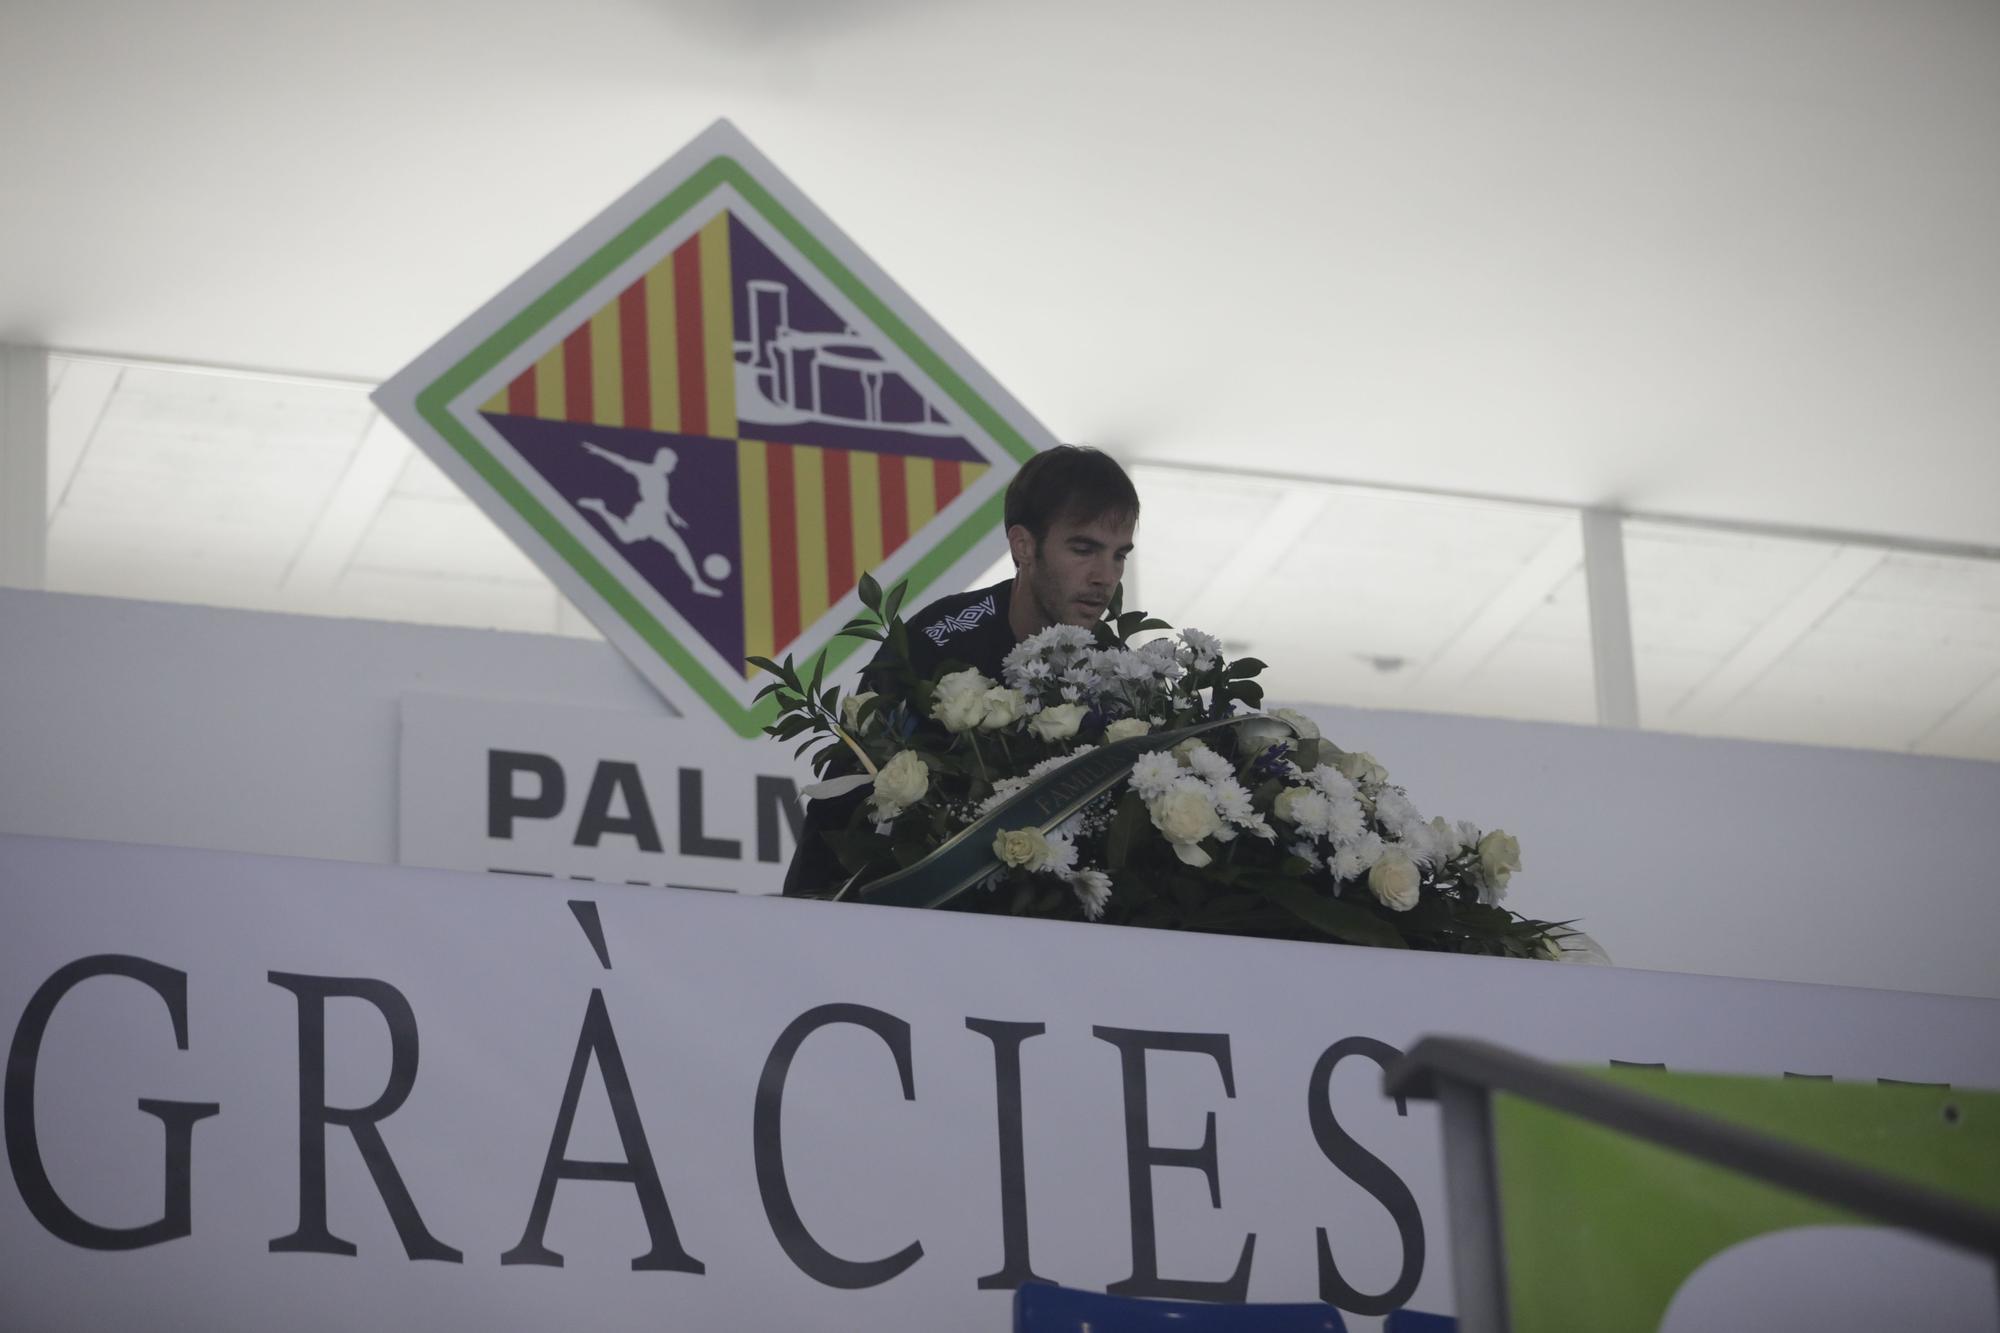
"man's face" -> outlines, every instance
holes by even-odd
[[[1102,515],[1082,521],[1068,515],[1053,521],[1038,544],[1025,527],[1017,525],[1009,531],[1010,546],[1041,628],[1060,623],[1086,627],[1101,618],[1121,578],[1127,557],[1132,550],[1136,521],[1132,516]]]

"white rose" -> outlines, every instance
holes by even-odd
[[[997,835],[993,844],[994,854],[1005,866],[1036,869],[1049,860],[1050,848],[1044,836],[1032,827],[1005,831]]]
[[[1317,726],[1312,720],[1296,710],[1280,708],[1271,710],[1271,716],[1289,725],[1298,738],[1304,740],[1312,740],[1319,739],[1321,734]]]
[[[860,731],[859,713],[867,702],[876,698],[878,693],[872,691],[856,694],[851,694],[842,698],[840,705],[842,726],[851,733]]]
[[[1518,840],[1502,831],[1496,830],[1482,837],[1477,845],[1481,874],[1487,884],[1497,895],[1504,891],[1512,873],[1522,868]]]
[[[1110,723],[1106,729],[1106,742],[1113,743],[1129,739],[1149,733],[1152,729],[1152,724],[1144,718],[1126,718]]]
[[[1387,780],[1386,771],[1371,754],[1364,752],[1341,753],[1334,763],[1337,771],[1359,785],[1378,786]]]
[[[1000,687],[987,689],[983,696],[984,711],[978,723],[980,729],[990,731],[1000,730],[1023,717],[1025,698],[1019,691]]]
[[[1391,849],[1383,854],[1368,873],[1369,888],[1382,904],[1396,911],[1408,911],[1418,903],[1421,880],[1417,867],[1401,850]]]
[[[893,756],[874,776],[871,800],[878,821],[893,819],[924,796],[928,789],[928,769],[915,751],[903,750]]]
[[[995,684],[974,669],[947,674],[939,681],[932,701],[931,715],[951,732],[958,733],[970,730],[979,725],[986,713],[986,694]]]
[[[1197,846],[1200,840],[1220,832],[1222,824],[1206,784],[1194,779],[1182,779],[1148,805],[1152,823],[1170,843],[1181,860],[1190,865],[1199,867],[1209,863],[1210,857]]]
[[[1259,715],[1250,715],[1235,728],[1240,743],[1246,751],[1260,751],[1276,744],[1289,745],[1293,738],[1292,731],[1273,716]]]
[[[1066,703],[1047,707],[1036,715],[1029,725],[1031,731],[1042,740],[1052,742],[1071,738],[1076,735],[1082,721],[1088,710],[1080,703]]]

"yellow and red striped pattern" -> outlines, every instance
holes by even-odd
[[[734,394],[733,318],[728,213],[722,212],[576,328],[483,404],[483,412],[731,439],[737,430]]]
[[[737,446],[746,655],[774,656],[858,584],[860,575],[880,564],[987,470],[985,464],[860,451],[744,440]]]

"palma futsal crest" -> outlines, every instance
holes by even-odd
[[[687,712],[690,691],[741,735],[754,735],[765,718],[753,700],[763,683],[746,658],[826,655],[832,668],[856,646],[832,634],[856,610],[860,576],[911,582],[910,603],[959,588],[998,554],[1001,492],[1018,463],[1051,441],[1036,423],[727,124],[720,122],[376,393],[376,402],[452,475],[629,657]]]

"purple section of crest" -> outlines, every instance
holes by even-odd
[[[882,335],[856,333],[732,214],[730,239],[736,339],[749,347],[749,365],[739,368],[738,431],[743,438],[911,456],[984,462],[977,449],[931,415],[920,390],[881,360],[872,343]]]
[[[552,487],[624,557],[630,571],[650,585],[724,660],[740,664],[745,650],[737,445],[732,441],[488,413],[485,418]],[[657,459],[662,449],[672,449],[675,460],[664,489],[667,501],[688,526],[675,528],[659,506]],[[699,595],[668,543],[678,536],[703,583],[720,590],[721,596]],[[642,478],[588,450],[586,441],[651,474],[652,504],[642,503]],[[721,556],[729,565],[723,577],[712,577],[702,566],[712,556]]]

